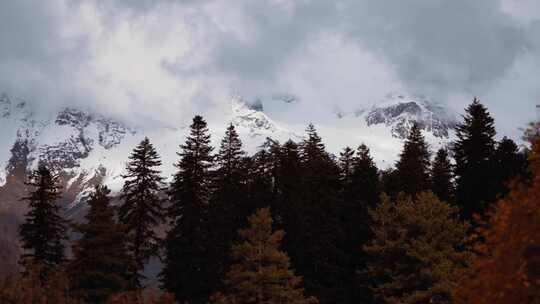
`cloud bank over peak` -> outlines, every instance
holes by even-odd
[[[336,108],[352,111],[361,106],[371,105],[387,93],[397,91],[426,94],[459,110],[474,96],[480,96],[494,112],[504,133],[511,133],[531,119],[531,110],[540,99],[540,82],[540,7],[535,0],[482,0],[472,1],[414,0],[405,2],[356,0],[270,0],[130,1],[61,0],[41,1],[21,0],[1,2],[0,19],[4,21],[0,33],[0,90],[38,103],[44,108],[74,105],[104,110],[124,119],[138,122],[176,124],[199,112],[217,120],[229,108],[231,95],[237,91],[250,100],[281,93],[297,95],[311,110],[301,119],[317,121],[324,113]]]

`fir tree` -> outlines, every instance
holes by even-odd
[[[247,196],[248,196],[245,153],[242,149],[242,144],[236,131],[234,125],[230,124],[221,143],[219,151],[216,157],[216,162],[217,166],[213,176],[212,187],[212,194],[210,208],[210,220],[212,224],[211,237],[212,248],[211,249],[212,258],[208,261],[216,271],[215,275],[220,276],[224,273],[229,261],[227,250],[236,239],[237,236],[236,231],[243,227],[244,219],[253,211],[253,206],[248,205]]]
[[[208,214],[211,176],[210,169],[213,164],[213,158],[211,154],[210,137],[207,124],[201,116],[195,116],[192,123],[190,133],[185,142],[181,147],[180,160],[176,166],[179,170],[175,175],[169,191],[170,205],[168,212],[171,227],[167,234],[165,245],[166,250],[163,268],[160,277],[163,288],[175,294],[176,299],[181,303],[205,303],[209,296],[216,288],[217,281],[215,271],[209,263],[209,231]]]
[[[347,276],[347,261],[342,246],[345,236],[340,222],[343,217],[342,201],[339,196],[341,188],[339,167],[326,149],[313,125],[309,125],[307,129],[307,137],[301,144],[300,162],[302,173],[302,204],[299,210],[299,219],[301,226],[298,232],[298,242],[293,248],[289,248],[298,259],[294,261],[299,272],[304,276],[307,290],[317,296],[322,303],[343,302],[346,295],[343,282]]]
[[[437,153],[432,166],[431,175],[431,187],[433,192],[441,201],[448,202],[454,202],[454,195],[455,187],[453,181],[453,169],[446,149],[441,148]]]
[[[378,204],[381,190],[381,185],[380,185],[378,169],[374,162],[369,149],[365,144],[361,144],[357,150],[356,156],[353,161],[352,182],[353,185],[356,189],[353,199],[355,202],[366,205],[370,208],[374,208]]]
[[[293,227],[298,224],[298,214],[301,203],[302,189],[302,177],[299,148],[297,144],[290,139],[281,146],[273,146],[272,153],[274,160],[274,173],[273,177],[274,183],[274,192],[276,196],[277,203],[275,207],[279,219],[282,219],[283,229],[288,229],[289,233],[285,236],[284,243],[287,244],[289,239],[295,235],[296,229]]]
[[[401,183],[398,174],[397,170],[393,168],[388,168],[380,172],[380,180],[382,191],[393,199],[397,198],[398,195],[401,190]]]
[[[90,209],[85,217],[86,223],[74,225],[76,232],[81,233],[81,238],[73,244],[73,258],[68,267],[71,280],[71,294],[90,303],[104,303],[112,294],[128,290],[135,287],[134,274],[136,266],[128,252],[127,244],[126,227],[116,221],[113,207],[111,207],[109,195],[110,191],[106,186],[97,185],[88,202]]]
[[[495,182],[493,176],[493,157],[495,150],[495,142],[494,138],[496,134],[494,126],[494,121],[485,106],[481,104],[479,100],[475,98],[473,102],[466,110],[463,123],[459,124],[456,129],[457,140],[454,144],[454,154],[456,162],[455,172],[456,176],[456,200],[461,209],[462,216],[466,219],[471,219],[474,213],[483,214],[487,204],[493,201],[496,195]]]
[[[291,267],[288,255],[279,249],[284,234],[283,230],[272,232],[272,219],[269,209],[260,209],[253,215],[249,217],[249,227],[239,232],[242,242],[232,248],[234,262],[226,276],[225,282],[226,292],[222,294],[216,294],[213,298],[213,303],[226,304],[260,304],[283,303],[296,304],[319,303],[314,297],[305,297],[303,288],[301,288],[302,278],[295,275]]]
[[[241,199],[245,192],[245,182],[246,178],[244,170],[245,168],[245,153],[242,149],[242,143],[236,131],[235,127],[231,124],[227,129],[224,137],[221,142],[220,148],[216,158],[217,167],[213,184],[213,196],[212,198],[213,204],[222,215],[229,214],[233,216],[230,220],[236,223],[242,222],[241,218],[249,216],[249,212],[243,217],[242,214],[236,213],[243,203]]]
[[[145,138],[133,151],[126,169],[127,173],[123,177],[125,180],[121,197],[123,201],[119,208],[119,221],[126,226],[129,237],[129,249],[134,259],[139,270],[143,270],[146,262],[153,256],[157,256],[158,246],[160,242],[155,230],[158,225],[164,222],[164,200],[161,196],[160,192],[164,187],[163,179],[157,169],[161,164],[159,156],[149,139]]]
[[[356,289],[354,285],[355,279],[355,274],[357,270],[356,259],[358,255],[358,227],[363,224],[361,220],[359,211],[361,204],[356,199],[358,189],[354,183],[353,177],[354,171],[355,151],[349,147],[345,147],[340,154],[339,161],[341,180],[341,197],[343,201],[343,206],[340,214],[340,226],[342,227],[344,236],[341,240],[340,248],[344,251],[345,266],[345,270],[350,273],[344,276],[343,283],[346,287],[346,291],[343,298],[347,304],[352,301],[352,294]]]
[[[354,150],[347,146],[340,154],[339,160],[340,172],[341,181],[343,186],[344,192],[343,194],[345,199],[353,200],[351,199],[354,194],[354,190],[352,184],[353,169],[354,155]]]
[[[289,255],[294,263],[302,259],[301,251],[298,249],[301,242],[303,229],[302,221],[303,215],[303,188],[302,171],[300,161],[300,154],[298,145],[290,139],[281,146],[272,146],[271,152],[274,159],[274,172],[273,176],[274,184],[273,192],[275,197],[274,210],[276,221],[276,226],[287,231],[283,241],[283,248]]]
[[[361,144],[356,151],[356,155],[353,160],[351,190],[349,191],[352,195],[344,197],[346,205],[344,212],[346,216],[343,225],[347,226],[346,237],[345,250],[350,260],[350,266],[348,267],[349,275],[351,298],[349,302],[357,303],[360,302],[369,302],[372,297],[368,288],[370,280],[364,273],[366,258],[365,254],[360,251],[361,246],[365,245],[372,239],[371,224],[371,219],[369,215],[369,210],[374,208],[378,205],[380,193],[380,186],[378,170],[370,154],[370,150],[365,144]],[[359,270],[362,275],[356,275]]]
[[[527,174],[527,163],[528,165],[526,154],[520,152],[518,147],[514,141],[506,137],[504,137],[497,145],[494,155],[494,166],[496,182],[495,188],[500,196],[508,194],[509,184],[513,179],[525,178]]]
[[[451,301],[451,290],[456,281],[455,271],[467,266],[470,256],[468,252],[462,250],[466,236],[467,225],[458,221],[456,216],[457,208],[440,201],[433,193],[420,193],[414,201],[409,197],[400,196],[396,202],[392,202],[389,197],[384,196],[380,205],[372,213],[374,238],[369,245],[363,247],[369,257],[368,264],[368,273],[374,282],[372,289],[377,300],[383,303],[447,303]]]
[[[408,195],[414,196],[423,191],[429,188],[429,177],[430,155],[427,143],[426,143],[419,126],[415,123],[412,127],[404,145],[403,150],[400,155],[400,158],[396,165],[397,175],[399,177],[400,187],[400,191],[401,191]]]
[[[39,265],[41,271],[40,276],[42,280],[46,280],[48,273],[60,264],[65,261],[65,248],[64,241],[67,240],[67,222],[61,217],[61,207],[57,204],[61,195],[58,176],[52,173],[44,164],[40,164],[37,170],[33,171],[25,184],[31,189],[28,195],[22,199],[28,203],[30,209],[26,215],[25,221],[20,228],[20,235],[24,251],[21,260],[22,265],[27,268],[33,265]]]
[[[275,200],[274,185],[274,178],[276,167],[276,155],[273,154],[273,150],[276,145],[279,147],[279,143],[267,139],[267,141],[263,148],[250,158],[246,157],[245,159],[248,175],[247,179],[248,195],[249,196],[248,201],[253,202],[255,208],[262,208],[266,206],[274,207]]]

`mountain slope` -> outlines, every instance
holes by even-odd
[[[425,132],[429,133],[438,138],[449,138],[456,125],[456,120],[455,116],[450,114],[443,106],[434,102],[423,96],[408,96],[397,94],[388,94],[384,100],[377,104],[367,111],[356,112],[360,116],[363,114],[368,126],[380,124],[384,124],[391,129],[392,136],[402,138],[406,137],[413,123],[417,123]]]

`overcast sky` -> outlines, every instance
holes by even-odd
[[[371,104],[389,92],[427,94],[457,110],[461,109],[475,96],[480,97],[496,116],[500,132],[516,136],[518,128],[535,117],[535,105],[540,103],[540,0],[377,0],[166,0],[160,1],[140,0],[112,1],[14,0],[0,2],[0,91],[39,103],[45,108],[69,105],[81,105],[104,110],[125,119],[172,123],[188,119],[194,113],[203,113],[212,119],[227,109],[230,95],[237,92],[248,98],[284,93],[297,95],[309,108],[354,110],[361,106]]]

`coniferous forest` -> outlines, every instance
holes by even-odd
[[[328,152],[314,125],[310,124],[302,141],[279,142],[269,139],[253,156],[246,153],[233,124],[228,127],[219,146],[213,148],[206,120],[200,116],[194,116],[184,143],[177,150],[176,172],[169,184],[160,172],[161,160],[150,138],[145,138],[127,157],[121,193],[113,193],[104,185],[97,185],[87,200],[88,210],[82,223],[68,222],[58,204],[61,193],[56,172],[44,164],[28,175],[27,194],[22,200],[29,204],[29,210],[19,231],[24,253],[20,258],[20,274],[0,281],[0,303],[212,303],[216,304],[399,303],[540,303],[540,140],[535,123],[523,134],[528,146],[521,148],[509,138],[498,139],[494,120],[485,106],[476,98],[467,108],[456,130],[456,140],[448,147],[432,152],[417,124],[411,128],[394,168],[377,168],[368,146],[346,147],[337,156]],[[144,270],[152,258],[161,261],[157,283],[147,279]]]

